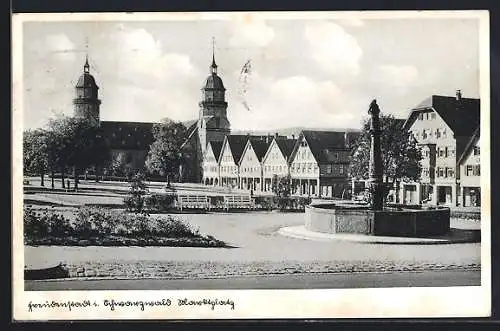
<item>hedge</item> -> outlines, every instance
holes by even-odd
[[[186,239],[182,241],[175,241],[177,246],[182,246],[183,241],[188,246],[199,246],[222,247],[226,244],[210,236],[200,236],[198,229],[194,229],[188,224],[173,216],[159,217],[154,218],[145,214],[135,214],[122,211],[91,207],[82,207],[77,210],[71,220],[63,215],[53,212],[48,209],[38,212],[27,205],[24,209],[24,235],[26,244],[41,243],[46,245],[55,244],[62,244],[70,242],[89,241],[95,242],[97,238],[102,245],[111,246],[121,242],[131,242],[127,239],[139,239],[161,241],[165,239]]]

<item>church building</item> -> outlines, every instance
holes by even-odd
[[[111,163],[105,170],[105,174],[109,176],[114,174],[113,170],[116,164],[125,164],[128,171],[133,172],[144,168],[146,158],[153,140],[152,128],[155,123],[147,122],[100,121],[100,111],[101,101],[98,94],[99,88],[95,79],[90,72],[90,68],[87,57],[82,73],[75,87],[74,110],[74,116],[88,119],[95,125],[101,127],[111,149]],[[217,71],[218,67],[215,60],[215,54],[213,53],[209,75],[206,79],[201,90],[202,94],[199,104],[199,120],[183,122],[189,133],[189,137],[183,146],[190,146],[196,149],[196,161],[194,165],[187,165],[181,170],[181,177],[182,181],[201,182],[202,174],[202,162],[209,142],[218,142],[222,143],[225,137],[230,134],[230,124],[227,117],[227,109],[228,105],[225,99],[225,88],[222,80]],[[127,174],[116,173],[117,176],[122,176]]]

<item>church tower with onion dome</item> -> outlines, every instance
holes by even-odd
[[[212,59],[212,63],[210,67],[210,74],[205,81],[204,85],[202,88],[202,99],[199,103],[199,119],[197,125],[197,127],[202,156],[206,150],[207,144],[211,141],[223,141],[225,136],[230,134],[230,124],[227,117],[227,109],[228,105],[225,99],[225,88],[222,80],[217,71],[218,67],[215,60],[215,52],[213,47]]]
[[[73,99],[74,111],[75,117],[86,118],[90,120],[94,125],[98,126],[100,123],[100,106],[101,102],[98,97],[98,92],[99,88],[94,78],[90,73],[90,67],[88,61],[88,57],[87,55],[82,74],[79,78],[75,88],[75,98]]]

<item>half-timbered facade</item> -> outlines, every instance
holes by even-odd
[[[272,191],[272,181],[274,176],[283,177],[290,175],[289,158],[297,140],[293,138],[291,139],[286,138],[282,139],[274,138],[270,144],[268,149],[262,161],[263,185],[263,191],[269,192]]]

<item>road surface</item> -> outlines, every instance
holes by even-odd
[[[364,288],[409,287],[472,286],[481,286],[481,271],[427,271],[422,272],[377,273],[335,274],[278,275],[272,276],[235,277],[228,278],[180,280],[162,279],[95,280],[73,280],[25,281],[25,291],[77,290],[167,290],[244,289],[321,289]]]

